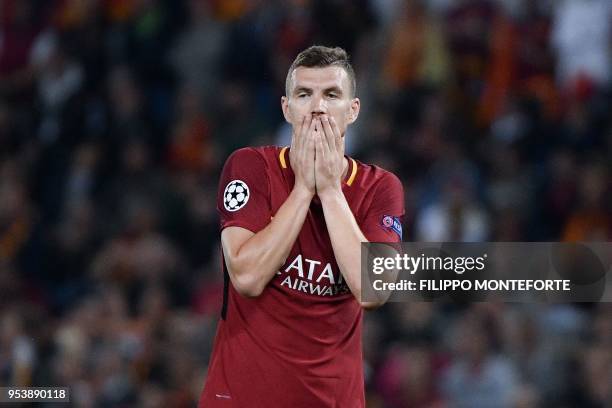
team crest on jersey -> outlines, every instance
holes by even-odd
[[[224,206],[226,210],[233,212],[237,211],[244,207],[247,203],[249,199],[250,195],[249,189],[247,185],[244,181],[240,180],[231,180],[227,185],[224,191]]]
[[[400,221],[398,217],[396,217],[388,215],[384,215],[381,222],[382,226],[386,229],[394,231],[400,238],[401,240],[403,234],[402,230],[402,226]]]

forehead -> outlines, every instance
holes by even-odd
[[[344,68],[337,66],[329,66],[327,67],[297,67],[292,73],[291,80],[293,90],[298,87],[302,87],[314,89],[327,89],[333,87],[337,87],[348,93],[350,89],[350,81],[347,73]]]

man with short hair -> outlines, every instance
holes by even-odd
[[[299,54],[288,71],[285,95],[281,99],[283,115],[293,128],[291,147],[240,148],[228,158],[221,176],[217,205],[221,220],[221,238],[225,279],[224,302],[200,407],[363,407],[365,403],[361,337],[363,308],[374,307],[383,302],[369,303],[361,300],[360,247],[362,242],[401,242],[401,218],[404,213],[403,189],[397,177],[379,167],[365,164],[344,155],[344,131],[358,118],[360,101],[355,95],[355,75],[344,49],[312,46]]]

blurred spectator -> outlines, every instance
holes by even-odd
[[[177,39],[176,43],[170,53],[171,62],[180,80],[190,92],[194,93],[198,104],[202,105],[206,111],[212,110],[216,106],[213,102],[217,93],[220,79],[222,73],[221,66],[221,58],[226,47],[227,27],[216,20],[212,12],[210,2],[198,0],[188,0],[190,22]]]
[[[579,192],[579,201],[575,212],[571,214],[565,228],[563,238],[568,241],[604,241],[612,238],[612,227],[610,194],[612,186],[610,176],[606,167],[601,164],[595,163],[584,166],[580,178],[581,182]]]
[[[489,235],[489,218],[478,201],[476,194],[475,176],[472,165],[455,146],[449,145],[441,149],[445,154],[432,167],[432,186],[438,186],[440,191],[434,192],[437,196],[432,203],[423,208],[421,214],[417,214],[416,235],[417,240],[438,242],[453,241],[477,242],[486,240]]]
[[[472,314],[468,314],[459,320],[458,325],[451,338],[455,348],[455,358],[445,375],[442,384],[444,394],[452,406],[461,407],[512,407],[512,400],[518,386],[517,374],[511,363],[505,358],[494,351],[491,336],[495,334],[495,330],[487,327],[483,317]]]
[[[12,384],[23,387],[28,386],[32,383],[36,361],[36,351],[32,339],[28,337],[24,327],[25,316],[20,314],[17,309],[7,309],[0,317],[0,352],[2,364],[0,369],[0,373],[3,383]]]
[[[587,82],[596,85],[607,85],[611,78],[612,66],[611,68],[610,40],[611,32],[612,6],[607,0],[563,0],[555,7],[553,28],[551,44],[557,52],[558,58],[557,72],[559,81],[564,88],[568,90],[582,82]]]
[[[395,91],[417,84],[428,85],[437,85],[446,81],[449,75],[448,54],[442,33],[440,22],[428,15],[424,5],[420,0],[404,2],[394,16],[390,31],[388,35],[389,44],[387,48],[383,71],[384,84]]]
[[[125,228],[120,235],[110,241],[97,256],[93,263],[93,272],[95,277],[105,282],[118,284],[134,288],[144,282],[161,283],[178,269],[178,258],[175,250],[165,237],[157,232],[158,214],[155,208],[145,201],[143,197],[131,197],[125,204],[122,212],[126,215]]]
[[[178,112],[175,127],[172,132],[172,138],[169,144],[168,161],[171,168],[180,171],[190,171],[196,173],[202,172],[204,174],[212,172],[212,166],[216,164],[214,157],[215,153],[210,134],[210,124],[205,118],[204,113],[200,106],[199,97],[192,88],[184,87],[178,95],[179,101],[177,102]]]
[[[29,66],[30,54],[34,43],[39,33],[44,27],[44,8],[35,7],[36,0],[7,0],[0,5],[0,37],[2,41],[0,49],[0,94],[21,100],[20,92],[25,92],[32,81],[32,72]]]
[[[388,360],[384,362],[380,370],[379,385],[381,394],[389,407],[444,407],[443,399],[437,389],[440,367],[437,367],[436,359],[429,349],[423,346],[412,346],[402,343],[390,347],[388,351]]]

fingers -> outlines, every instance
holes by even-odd
[[[311,122],[308,131],[304,138],[305,139],[304,158],[305,167],[304,168],[305,173],[309,175],[312,178],[313,186],[316,192],[316,169],[315,165],[316,157],[316,151],[315,140],[313,136],[314,132],[315,126],[317,126],[316,119],[311,118]]]
[[[343,156],[344,154],[344,144],[343,142],[341,133],[339,128],[334,118],[330,117],[329,119],[330,123],[330,125],[334,134],[334,140],[336,144],[336,148],[339,153]]]
[[[323,124],[320,118],[316,120],[318,121],[318,125],[321,130],[315,133],[314,136],[315,146],[317,155],[317,159],[319,158],[323,159],[325,156],[327,144],[325,140],[325,132],[323,129]]]
[[[330,121],[330,117],[327,115],[323,115],[321,121],[322,121],[324,137],[325,137],[325,144],[330,153],[334,153],[337,151],[335,139],[335,135],[332,128]]]
[[[295,182],[300,188],[304,187],[313,193],[316,191],[315,168],[315,147],[313,138],[313,134],[316,122],[311,115],[304,115],[292,135],[292,142],[291,149],[289,153],[290,156],[291,166],[295,176]]]
[[[321,125],[318,125],[318,119],[311,116],[310,122],[311,122],[307,132],[304,137],[306,145],[308,146],[307,151],[307,155],[308,157],[312,156],[314,160],[314,156],[315,152],[314,145],[314,138],[313,136],[315,132],[315,128]]]
[[[298,131],[296,133],[295,128],[292,132],[291,143],[291,150],[295,151],[299,149],[297,145],[298,141],[306,120],[306,116],[305,116],[303,117],[302,117]]]
[[[306,138],[307,138],[308,130],[311,126],[312,122],[312,118],[311,115],[305,115],[304,118],[302,126],[300,130],[299,141],[299,143],[298,141],[300,153],[302,151],[305,146]]]
[[[310,115],[309,122],[310,122],[307,131],[308,132],[303,135],[305,142],[310,140],[312,138],[318,123],[318,119],[313,117],[314,116]]]
[[[305,115],[302,119],[301,125],[298,131],[293,133],[292,138],[292,154],[296,157],[304,158],[306,155],[308,136],[312,131],[314,125],[311,115]]]
[[[327,164],[328,154],[326,154],[326,149],[324,146],[325,142],[324,142],[322,134],[318,134],[312,139],[314,140],[315,156],[315,171],[318,176],[317,179],[319,179],[319,183],[326,177],[327,173],[324,169],[327,169]]]
[[[315,150],[314,140],[313,138],[314,130],[317,125],[317,120],[311,116],[308,118],[309,125],[302,137],[303,141],[303,147],[301,151],[302,162],[303,162],[305,167],[308,169],[312,168],[314,172]]]
[[[305,115],[304,120],[304,122],[301,131],[301,135],[306,137],[312,125],[313,119],[312,115]]]
[[[325,118],[324,126],[325,124],[325,130],[329,137],[328,140],[329,146],[331,151],[337,152],[339,155],[343,156],[344,152],[343,140],[339,129],[334,118],[331,115]]]

